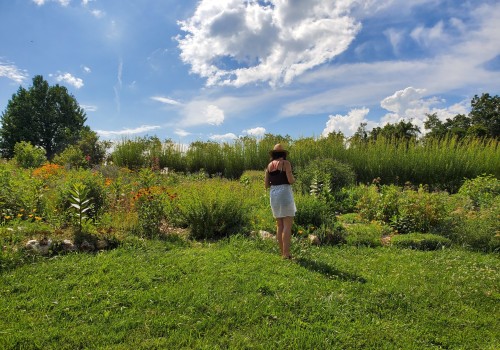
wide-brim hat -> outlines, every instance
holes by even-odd
[[[272,155],[275,153],[281,152],[287,154],[288,154],[288,151],[284,149],[282,145],[279,143],[274,146],[273,150],[270,151],[269,154]]]

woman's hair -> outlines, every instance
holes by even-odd
[[[271,157],[272,160],[275,160],[281,158],[286,159],[286,152],[272,152]]]

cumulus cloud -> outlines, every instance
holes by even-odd
[[[125,129],[117,131],[115,131],[95,130],[97,131],[95,132],[104,137],[120,136],[127,135],[139,134],[143,133],[160,128],[160,126],[142,125],[142,126],[132,129]]]
[[[426,114],[431,114],[436,113],[439,119],[444,120],[451,118],[458,114],[468,114],[469,110],[467,105],[469,101],[465,100],[447,107],[439,108],[439,106],[447,102],[435,96],[425,98],[426,89],[417,89],[409,87],[402,90],[397,91],[392,95],[386,98],[381,101],[381,106],[385,109],[391,112],[383,116],[380,121],[380,126],[389,123],[393,124],[403,120],[411,120],[414,125],[418,126],[423,134],[425,133],[424,123],[427,118]]]
[[[28,74],[26,70],[22,70],[17,67],[13,64],[8,62],[4,62],[0,61],[0,77],[5,77],[15,82],[20,84],[24,82],[28,77]]]
[[[163,103],[163,104],[172,105],[180,105],[181,103],[172,99],[166,97],[158,96],[154,96],[150,99]]]
[[[239,86],[256,82],[268,82],[272,85],[288,84],[297,76],[312,68],[324,63],[345,51],[361,28],[353,17],[348,16],[352,1],[325,1],[321,0],[295,1],[272,0],[266,1],[250,0],[246,1],[232,0],[201,0],[192,18],[179,22],[180,27],[186,34],[177,38],[181,52],[181,60],[190,65],[193,72],[207,79],[207,85],[228,85]]]
[[[266,134],[266,129],[262,127],[255,127],[257,128],[246,129],[248,130],[243,130],[243,134],[244,133],[251,136],[260,137],[264,136],[265,132]]]
[[[69,73],[63,73],[65,74],[60,74],[55,77],[55,79],[59,82],[64,82],[73,86],[78,89],[79,89],[84,86],[83,80],[79,78],[77,78],[73,76]]]
[[[234,140],[238,138],[234,133],[225,133],[227,134],[218,135],[214,135],[210,136],[210,139],[216,141],[222,142],[226,141],[225,142]]]
[[[369,112],[369,108],[363,108],[359,109],[354,109],[350,111],[347,115],[330,115],[325,128],[321,134],[323,137],[327,137],[329,133],[338,132],[343,132],[344,136],[349,137],[353,135],[357,130],[361,123],[367,123],[367,129],[369,130],[376,126],[376,123],[367,120],[366,118]]]
[[[208,105],[205,111],[206,122],[211,125],[221,125],[224,121],[225,117],[224,115],[224,111],[218,107],[214,105]]]

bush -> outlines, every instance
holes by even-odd
[[[318,191],[323,191],[335,193],[341,190],[342,188],[351,186],[355,183],[356,175],[350,166],[333,159],[315,159],[304,166],[300,166],[296,168],[298,184],[303,194],[310,193],[312,184],[318,186]]]
[[[454,228],[452,236],[457,243],[470,249],[486,252],[489,251],[500,251],[500,203],[497,203],[490,208],[477,211],[472,211],[465,213],[457,213],[454,217]]]
[[[328,224],[322,224],[318,229],[313,232],[320,240],[321,244],[330,245],[337,245],[346,243],[347,234],[346,229],[338,221],[334,221]]]
[[[167,219],[170,221],[174,220],[179,224],[183,223],[189,227],[191,237],[195,239],[216,239],[226,237],[238,233],[243,230],[248,223],[247,217],[248,213],[244,200],[242,201],[243,195],[242,186],[238,183],[233,183],[219,179],[211,179],[204,182],[193,183],[189,187],[189,191],[179,194],[173,207],[169,210]],[[176,218],[171,216],[173,213],[178,213],[182,218],[182,223]]]
[[[433,234],[413,233],[408,234],[394,236],[391,240],[391,245],[401,248],[406,248],[429,251],[430,250],[438,250],[451,245],[451,240],[447,238],[437,235]]]
[[[63,166],[70,169],[76,169],[81,168],[85,169],[90,167],[90,163],[86,160],[84,155],[81,149],[74,145],[69,146],[63,151],[55,156],[53,160],[53,163]]]
[[[138,215],[138,232],[140,236],[144,236],[150,238],[156,237],[160,235],[160,226],[162,221],[165,217],[165,213],[163,204],[165,196],[168,196],[166,189],[154,185],[153,187],[141,188],[134,197],[136,210]]]
[[[370,224],[353,224],[346,227],[347,232],[346,241],[348,245],[359,246],[377,247],[381,246],[382,228],[380,225]]]
[[[14,158],[18,165],[23,168],[35,168],[41,166],[46,160],[46,154],[45,150],[39,147],[35,147],[29,142],[22,141],[15,144],[14,149]]]
[[[295,200],[297,211],[294,220],[295,225],[306,227],[311,225],[317,227],[328,222],[334,215],[333,211],[329,208],[328,204],[322,199],[309,194],[305,195],[296,195]]]
[[[458,193],[467,197],[472,201],[473,208],[487,207],[491,205],[494,201],[498,201],[500,194],[500,181],[492,175],[483,175],[477,177],[473,179],[466,180],[459,190]]]
[[[399,208],[399,198],[402,191],[400,187],[393,185],[384,185],[379,188],[379,187],[375,185],[369,186],[360,186],[363,188],[361,196],[356,206],[362,218],[368,221],[382,221],[388,223],[393,217],[397,217]]]

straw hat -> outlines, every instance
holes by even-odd
[[[284,152],[282,153],[288,154],[288,151],[284,149],[282,145],[279,143],[274,146],[274,148],[268,153],[272,156],[275,153],[280,152]]]

